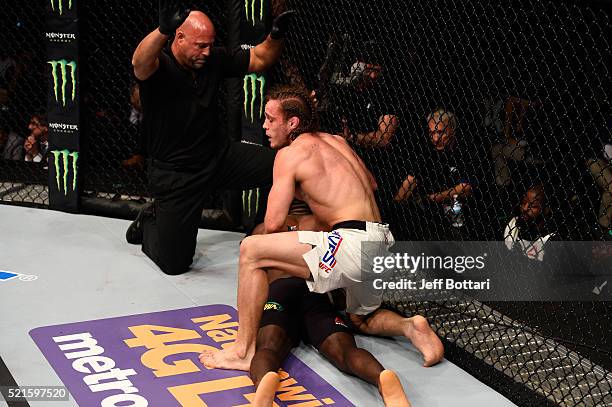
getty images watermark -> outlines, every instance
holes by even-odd
[[[453,298],[459,291],[476,299],[494,301],[612,301],[612,291],[607,283],[612,280],[612,246],[610,242],[566,242],[550,241],[545,243],[496,241],[492,242],[396,242],[391,252],[376,252],[379,256],[372,256],[362,264],[362,277],[365,284],[363,289],[383,291],[397,298],[427,300],[442,300]],[[374,253],[370,249],[364,252]]]
[[[405,252],[384,256],[377,256],[373,258],[372,271],[377,274],[381,274],[393,271],[400,271],[414,275],[419,271],[450,271],[460,274],[473,270],[483,270],[486,266],[485,261],[487,253],[477,256],[454,256],[426,255],[422,253],[416,256]],[[421,278],[418,281],[412,278],[402,278],[398,281],[386,281],[381,277],[373,281],[374,288],[385,290],[452,290],[456,289],[471,290],[489,290],[491,282],[489,278],[482,280],[443,278],[435,278],[431,279]]]

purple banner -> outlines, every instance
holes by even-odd
[[[225,305],[210,305],[198,307],[36,328],[29,333],[80,406],[178,406],[199,407],[248,406],[254,395],[254,387],[246,372],[207,369],[198,362],[198,353],[208,349],[220,349],[235,341],[238,324],[235,308]],[[285,362],[281,374],[281,384],[276,396],[276,406],[310,407],[330,405],[341,406],[354,406],[348,400],[295,356],[290,355]]]

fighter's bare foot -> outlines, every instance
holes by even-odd
[[[435,365],[443,359],[444,353],[444,349],[441,341],[429,325],[428,321],[424,317],[417,315],[407,319],[404,331],[405,336],[409,339],[416,348],[422,353],[424,362],[423,366],[427,367]]]
[[[392,371],[388,370],[384,370],[379,376],[379,389],[384,401],[386,407],[412,407],[404,391],[400,381],[396,374]]]
[[[267,372],[261,380],[257,388],[255,396],[251,405],[253,407],[272,407],[273,405],[275,395],[279,385],[279,375],[275,372]]]
[[[254,351],[248,351],[243,357],[235,346],[231,346],[222,350],[206,351],[201,353],[199,357],[200,362],[205,366],[209,368],[249,371],[251,360],[254,354]]]

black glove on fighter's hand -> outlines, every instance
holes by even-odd
[[[275,18],[273,22],[272,27],[270,34],[271,38],[276,40],[284,38],[284,37],[287,32],[292,19],[297,13],[295,10],[289,10],[282,13]]]
[[[177,28],[181,26],[188,16],[191,11],[187,8],[179,5],[177,0],[159,0],[159,30],[162,34],[167,35],[173,34]]]

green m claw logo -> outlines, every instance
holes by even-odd
[[[252,24],[255,25],[255,9],[257,0],[245,0],[245,12],[247,21],[252,21]],[[259,0],[260,5],[259,6],[259,21],[263,20],[264,8],[264,0]]]
[[[57,1],[58,7],[58,11],[61,16],[63,13],[63,4],[64,0],[54,0],[50,0],[51,7],[53,11],[56,11],[55,5],[56,1]],[[72,10],[72,0],[68,0],[68,9]]]
[[[261,118],[263,114],[263,106],[265,87],[266,81],[265,77],[257,75],[253,73],[244,76],[243,80],[244,104],[244,115],[248,118],[250,117],[252,123],[254,120],[254,108],[256,99],[259,93],[259,114],[258,118]],[[250,116],[248,108],[248,107],[250,103]],[[259,86],[259,92],[256,91]]]
[[[68,61],[64,59],[55,61],[56,60],[47,61],[47,63],[51,65],[51,72],[53,79],[53,87],[55,99],[59,104],[59,97],[58,93],[61,91],[62,106],[66,107],[66,89],[68,82],[67,77],[69,73],[72,88],[71,95],[71,99],[74,103],[76,95],[76,75],[77,63],[74,61]],[[70,73],[67,72],[67,68],[70,68]]]
[[[260,197],[260,188],[253,189],[255,190],[242,191],[242,195],[243,213],[250,217],[254,214],[258,214],[258,208]],[[255,195],[254,200],[254,206],[253,204],[253,195]],[[253,206],[255,210],[253,213],[252,211]]]
[[[77,164],[79,153],[77,152],[71,152],[68,150],[54,150],[50,152],[54,155],[54,166],[55,170],[57,187],[60,193],[63,189],[64,195],[67,195],[69,189],[67,184],[70,170],[71,168],[73,173],[72,186],[72,191],[76,191],[77,175]],[[70,167],[69,163],[70,158],[72,162]],[[63,173],[63,177],[59,178],[61,173]],[[60,181],[63,180],[63,183]]]

